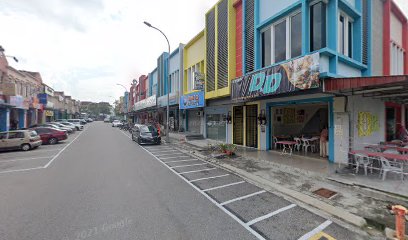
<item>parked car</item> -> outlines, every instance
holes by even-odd
[[[74,131],[75,133],[76,129],[75,125],[72,124],[68,125],[64,124],[64,122],[51,122],[49,123],[55,125],[60,126],[58,127],[65,129],[63,128],[67,128],[72,130],[73,133]],[[72,133],[70,132],[68,131],[68,133]],[[65,123],[67,123],[66,121]]]
[[[55,144],[59,142],[60,141],[66,140],[68,137],[68,136],[67,132],[57,129],[48,127],[35,127],[37,128],[33,128],[41,138],[43,144]]]
[[[118,127],[123,125],[123,123],[119,120],[114,120],[112,123],[112,127]]]
[[[20,150],[26,151],[39,147],[42,143],[40,136],[35,132],[37,131],[29,130],[14,130],[16,131],[0,132],[0,149],[3,150],[22,149]]]
[[[84,126],[82,125],[80,120],[78,119],[68,119],[67,122],[74,124],[76,126],[77,130],[83,130],[84,128]]]
[[[91,118],[87,118],[86,121],[88,122],[92,122],[95,121]]]
[[[132,140],[137,142],[139,144],[161,144],[161,137],[158,133],[157,129],[153,126],[149,125],[135,125],[134,129],[132,131]]]
[[[104,119],[105,124],[106,123],[109,123],[110,122],[110,118],[108,117]]]
[[[63,126],[64,127],[59,126],[58,124],[50,123],[46,123],[42,124],[38,124],[30,126],[30,128],[41,127],[49,127],[58,129],[62,131],[65,131],[69,133],[71,133],[74,131],[71,128]]]
[[[60,123],[56,122],[51,122],[50,124],[57,126],[58,128],[59,129],[67,131],[69,134],[73,133],[76,129],[71,128],[73,127],[66,126]]]
[[[79,119],[81,124],[84,125],[86,125],[88,122],[84,119]]]
[[[70,127],[75,131],[77,130],[76,125],[72,123],[68,122],[58,122],[61,124],[65,126]]]

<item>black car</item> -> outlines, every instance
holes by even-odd
[[[135,141],[140,144],[161,144],[161,138],[157,130],[154,126],[148,125],[135,125],[133,129],[132,130],[132,140]]]

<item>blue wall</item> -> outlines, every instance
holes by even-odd
[[[157,63],[157,86],[158,84],[157,96],[159,97],[167,94],[168,82],[168,59],[169,55],[168,53],[164,53],[158,58]]]
[[[9,129],[9,124],[10,110],[6,108],[0,108],[0,131],[8,131]]]

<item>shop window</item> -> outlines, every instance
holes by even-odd
[[[339,53],[340,53],[351,58],[352,58],[352,45],[353,33],[352,35],[353,29],[353,19],[343,13],[340,13],[339,16],[338,21],[339,19],[338,26],[338,49]]]
[[[327,10],[326,3],[322,1],[318,1],[311,4],[310,9],[310,51],[315,51],[326,47],[326,12]]]
[[[404,51],[400,46],[393,42],[391,44],[391,74],[394,75],[403,75],[404,73]]]
[[[301,32],[302,25],[301,16],[301,12],[296,12],[280,20],[264,29],[261,34],[262,58],[262,67],[268,66],[272,64],[287,60],[301,55],[302,49],[302,36],[301,38],[302,30]]]
[[[226,141],[226,123],[225,118],[226,120],[226,115],[224,114],[207,114],[207,123],[206,121],[207,129],[207,138],[216,140],[224,142]]]

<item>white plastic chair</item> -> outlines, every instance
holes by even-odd
[[[404,179],[403,164],[393,164],[385,158],[384,157],[380,157],[381,165],[380,176],[380,178],[382,174],[382,178],[383,182],[386,178],[386,174],[391,171],[392,172],[401,174],[401,180],[403,180]]]
[[[278,143],[277,145],[278,140],[277,137],[273,136],[274,148],[276,151],[278,148]]]
[[[308,151],[308,148],[310,148],[311,152],[315,152],[315,145],[313,144],[311,144],[310,139],[307,139],[303,138],[301,139],[303,143],[302,146],[305,153],[309,152]]]
[[[356,168],[356,172],[355,172],[357,175],[359,168],[359,166],[362,165],[364,169],[364,173],[367,177],[367,169],[369,165],[371,170],[371,175],[373,172],[373,162],[371,158],[364,154],[358,154],[356,155],[355,156]]]
[[[302,142],[300,138],[294,138],[294,140],[296,143],[294,147],[295,147],[295,150],[300,151],[300,150],[302,147]]]

